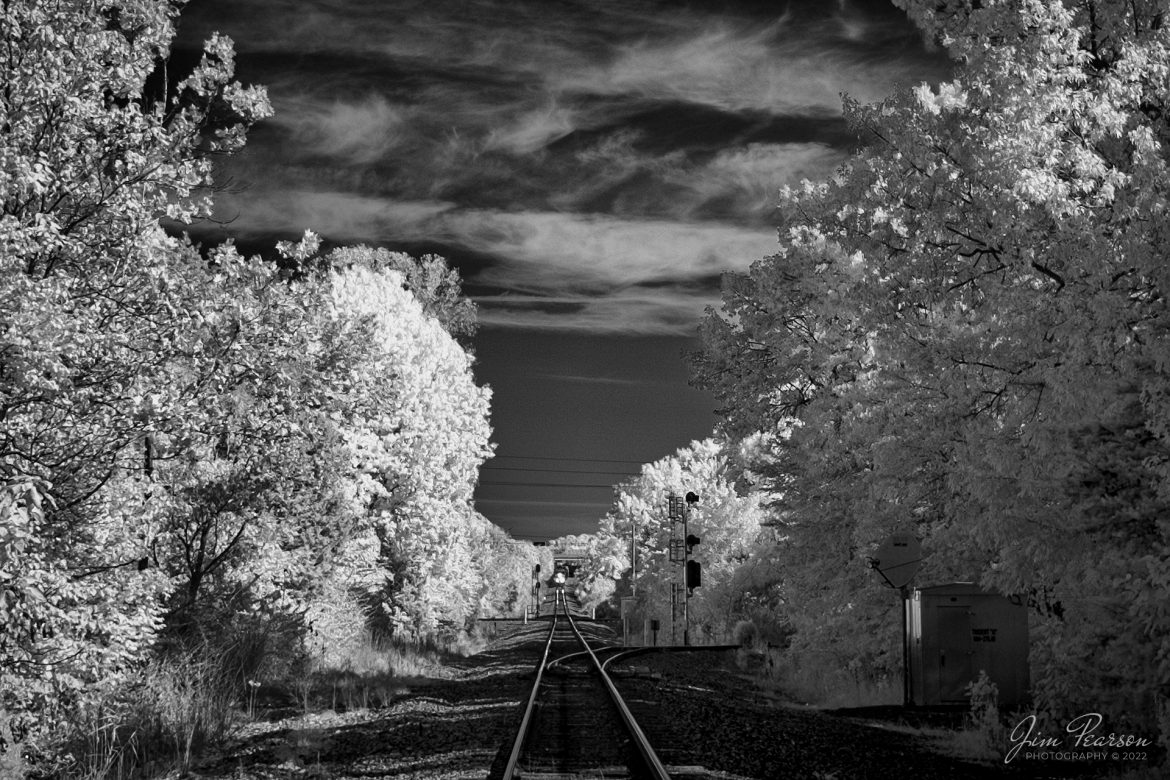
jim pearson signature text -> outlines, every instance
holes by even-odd
[[[1122,758],[1116,751],[1151,746],[1151,740],[1129,734],[1098,734],[1097,730],[1103,722],[1103,716],[1097,713],[1088,713],[1076,717],[1068,723],[1065,730],[1070,737],[1052,737],[1037,733],[1037,717],[1031,714],[1017,724],[1008,737],[1011,745],[1005,756],[1004,763],[1009,763],[1024,751],[1024,758],[1048,756],[1053,751],[1052,757],[1085,760]]]

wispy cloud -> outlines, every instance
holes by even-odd
[[[300,96],[277,95],[273,122],[288,131],[294,144],[301,148],[357,165],[372,163],[393,153],[408,132],[408,125],[414,118],[412,110],[399,105],[393,105],[382,96],[371,95],[359,100],[336,100],[326,101]]]
[[[616,45],[609,60],[581,69],[556,69],[547,75],[551,91],[611,95],[625,95],[693,102],[730,110],[756,109],[776,113],[840,113],[842,91],[852,93],[865,100],[885,95],[899,75],[897,63],[867,67],[830,48],[816,45],[829,39],[824,31],[795,31],[783,18],[764,28],[716,21],[654,39],[645,39]]]
[[[822,179],[845,161],[845,154],[822,143],[770,144],[755,143],[739,148],[721,151],[695,175],[688,180],[699,195],[698,202],[707,203],[718,198],[735,197],[740,213],[761,213],[777,205],[779,189],[786,185],[796,184],[805,179]]]
[[[498,290],[499,294],[479,296],[481,321],[490,325],[665,334],[689,333],[705,307],[717,301],[717,293],[707,282],[726,270],[743,268],[774,248],[775,230],[711,223],[682,223],[663,220],[630,220],[606,216],[551,212],[507,212],[456,208],[452,204],[432,202],[405,203],[338,193],[280,191],[261,196],[249,192],[249,207],[232,226],[239,235],[266,235],[289,230],[289,225],[300,225],[347,242],[434,242],[495,258],[494,264],[466,274],[467,283]]]
[[[523,111],[519,116],[505,121],[502,126],[489,131],[483,143],[484,150],[489,151],[500,149],[516,155],[532,154],[543,149],[553,142],[569,135],[579,127],[581,122],[578,112],[557,104],[555,99],[550,98],[543,106]]]
[[[683,6],[668,13],[649,3],[601,1],[583,5],[487,0],[390,4],[374,0],[337,0],[328,4],[305,4],[296,0],[256,0],[245,13],[234,14],[241,27],[233,30],[243,52],[324,53],[379,57],[430,69],[445,69],[451,78],[504,78],[523,81],[538,77],[549,94],[575,93],[667,96],[735,109],[750,107],[774,111],[839,109],[841,90],[869,100],[886,94],[894,80],[922,73],[922,64],[907,65],[904,51],[878,57],[889,23],[850,3],[838,3],[830,13],[823,13],[824,2],[792,3],[769,17],[728,5],[715,11]],[[192,34],[205,36],[213,25],[194,16]],[[872,39],[876,45],[868,57],[857,48]],[[805,5],[818,9],[816,14],[806,13]]]
[[[478,276],[481,282],[525,290],[589,288],[593,284],[616,286],[710,277],[729,267],[741,267],[766,253],[775,243],[775,231],[744,228],[732,225],[613,218],[608,216],[541,212],[508,213],[479,211],[444,214],[443,227],[454,242],[472,242],[503,260]]]
[[[847,158],[845,152],[822,143],[750,143],[717,151],[692,161],[685,153],[648,154],[637,148],[637,138],[632,132],[609,137],[582,151],[577,156],[587,171],[577,188],[558,193],[551,199],[554,206],[577,211],[601,200],[616,215],[658,214],[678,222],[718,219],[746,224],[771,224],[782,186],[798,184],[802,179],[819,179],[828,175]]]
[[[233,234],[246,238],[296,232],[310,229],[343,243],[377,243],[419,239],[426,226],[454,207],[451,203],[417,201],[403,202],[342,191],[327,191],[256,188],[238,194],[226,193],[217,199],[215,218],[227,223]]]

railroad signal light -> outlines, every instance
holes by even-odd
[[[688,554],[690,554],[694,546],[700,544],[701,538],[693,534],[688,534],[685,540],[686,550]]]
[[[687,562],[686,567],[686,587],[690,590],[701,586],[701,564],[697,561],[692,560]]]
[[[692,491],[686,494],[686,504],[694,504],[699,502],[700,498],[698,494]]]

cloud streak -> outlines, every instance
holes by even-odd
[[[363,100],[323,102],[302,97],[277,97],[274,123],[286,131],[297,146],[354,165],[365,165],[383,159],[393,153],[407,134],[414,118],[410,109],[392,104],[383,96],[373,95]]]
[[[341,241],[355,243],[438,242],[457,254],[467,251],[493,258],[485,267],[465,272],[465,283],[492,291],[477,296],[484,325],[651,334],[689,334],[706,306],[717,302],[717,293],[710,281],[726,270],[743,268],[775,246],[775,231],[712,223],[682,223],[663,220],[636,220],[558,212],[508,212],[462,209],[445,202],[399,202],[335,193],[281,191],[261,196],[249,192],[249,206],[232,225],[235,233],[243,237],[259,237],[280,233],[290,224],[300,224]]]
[[[803,31],[782,18],[765,27],[733,25],[721,20],[671,33],[657,39],[643,39],[618,45],[611,53],[609,61],[579,69],[554,69],[547,78],[551,92],[636,96],[690,102],[733,111],[750,109],[783,114],[837,115],[841,107],[841,93],[847,92],[866,102],[886,95],[895,82],[909,74],[897,61],[867,62],[851,57],[834,44],[832,27]],[[864,34],[854,30],[849,34],[860,37]]]

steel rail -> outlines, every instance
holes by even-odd
[[[670,776],[629,709],[624,700],[603,668],[602,664],[577,627],[575,622],[566,608],[566,615],[569,625],[590,656],[598,674],[619,713],[626,728],[630,734],[650,776],[656,780],[671,780]]]
[[[713,652],[742,649],[742,645],[700,645],[678,646],[656,646],[625,648],[603,661],[603,668],[608,669],[610,664],[633,656],[660,653],[705,652]],[[553,661],[553,666],[566,658],[561,658]]]
[[[556,658],[548,663],[548,670],[578,658],[588,656],[588,650],[580,650]],[[599,650],[620,652],[622,648],[599,648]],[[608,665],[610,658],[603,662],[603,668]]]
[[[557,609],[559,605],[559,599],[554,599],[554,610],[550,623],[550,627],[540,662],[536,667],[533,685],[522,717],[517,737],[502,775],[502,780],[513,780],[516,776],[516,772],[521,753],[531,722],[542,678],[551,648],[557,623]],[[568,614],[567,605],[564,613]]]

